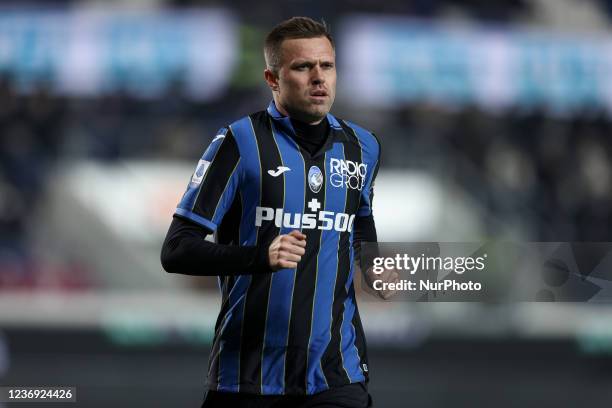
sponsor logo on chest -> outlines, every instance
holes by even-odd
[[[346,186],[346,188],[355,189],[361,191],[366,181],[367,169],[367,164],[343,159],[331,158],[329,164],[329,178],[330,184],[334,187],[341,187]]]
[[[256,206],[255,226],[260,227],[267,222],[273,222],[276,227],[302,230],[307,229],[332,230],[343,232],[345,231],[352,232],[354,222],[355,214],[339,213],[331,211],[326,211],[322,209],[322,204],[317,198],[312,198],[306,205],[309,211],[302,213],[294,213],[285,211],[281,208],[262,207]]]

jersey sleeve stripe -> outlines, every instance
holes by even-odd
[[[217,154],[227,135],[227,129],[223,127],[213,139],[201,158],[206,162],[211,163],[215,160]],[[189,203],[185,205],[190,207],[190,211],[193,211],[201,191],[208,177],[210,165],[206,170],[201,181],[198,186],[195,194],[192,198]]]
[[[182,199],[175,213],[198,223],[215,232],[224,215],[229,209],[239,187],[239,173],[240,155],[236,143],[231,132],[228,131],[224,134],[217,135],[206,150]],[[197,174],[204,162],[204,174]]]
[[[195,222],[204,226],[213,232],[217,229],[217,225],[203,217],[200,216],[190,211],[186,210],[182,208],[176,208],[175,213],[180,216],[187,218]]]

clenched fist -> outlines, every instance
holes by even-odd
[[[374,289],[374,281],[379,280],[383,283],[389,283],[398,284],[400,280],[400,276],[399,272],[395,269],[386,269],[380,274],[375,273],[371,267],[365,272],[364,276],[369,290],[374,292],[376,295],[385,300],[389,300],[391,298],[395,295],[397,291],[395,290],[388,289],[388,286],[385,286],[385,289],[378,290]]]
[[[306,242],[306,235],[297,230],[293,230],[288,234],[278,235],[271,243],[268,250],[269,263],[273,271],[286,268],[295,269],[305,252]]]

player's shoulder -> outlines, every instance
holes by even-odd
[[[251,137],[254,130],[255,129],[262,125],[266,125],[268,120],[265,110],[255,112],[245,115],[225,126],[219,131],[222,132],[229,133],[234,139],[239,140],[245,137]]]
[[[366,129],[366,128],[346,119],[336,118],[337,121],[341,124],[345,131],[353,135],[358,139],[360,144],[365,148],[374,150],[379,152],[381,144],[379,139],[373,131]]]

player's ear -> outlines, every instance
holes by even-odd
[[[273,92],[277,91],[279,90],[278,79],[278,75],[274,73],[271,69],[267,68],[264,71],[264,77],[270,88]]]

